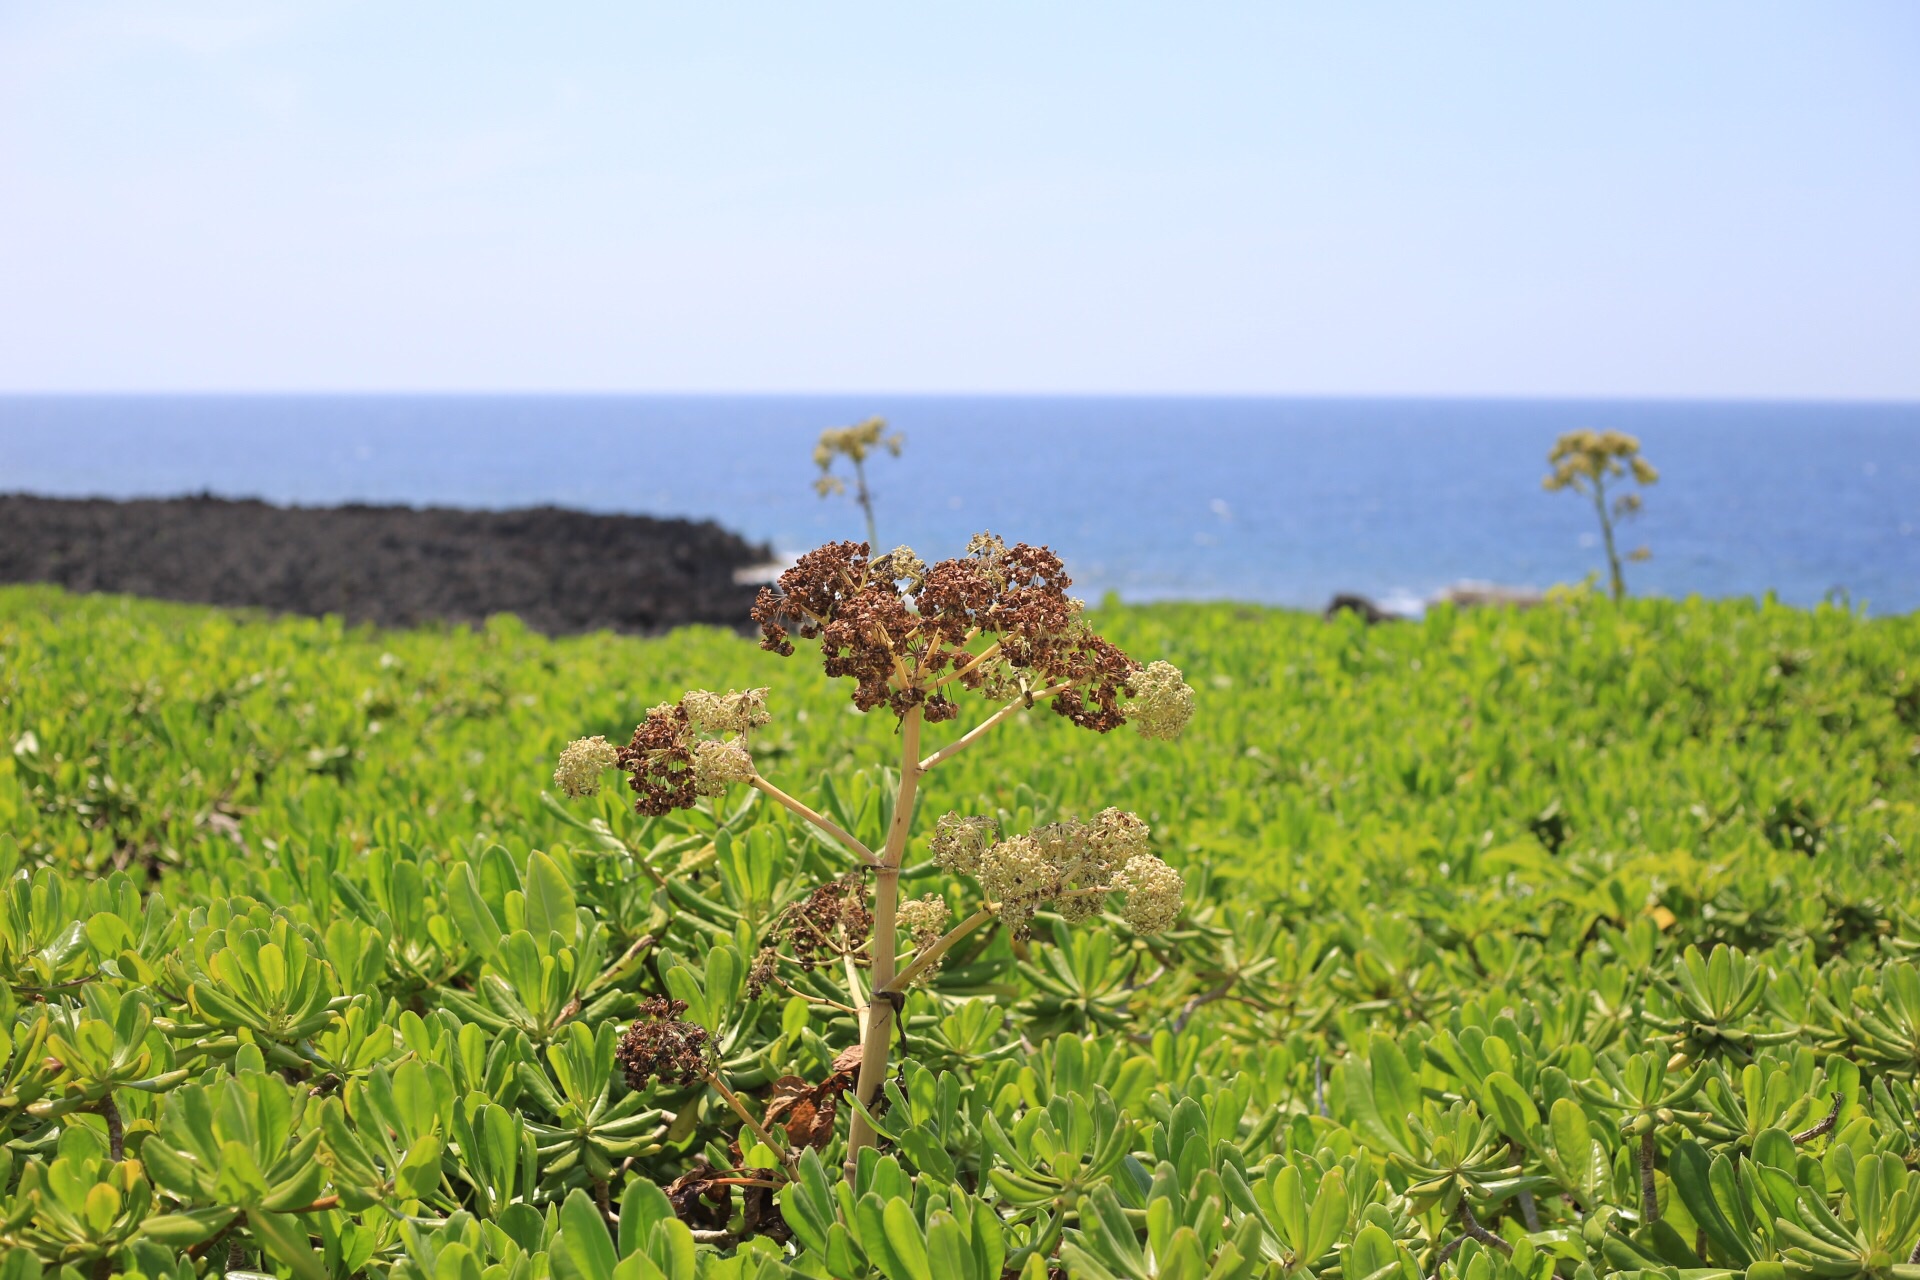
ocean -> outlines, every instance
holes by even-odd
[[[601,511],[710,518],[788,555],[829,539],[863,537],[863,520],[850,498],[816,496],[811,449],[820,429],[880,414],[907,437],[903,455],[869,462],[882,544],[908,543],[929,560],[958,553],[976,530],[1055,547],[1087,599],[1234,599],[1319,609],[1337,592],[1357,592],[1406,611],[1461,580],[1540,588],[1604,569],[1592,507],[1583,497],[1542,491],[1546,452],[1558,433],[1583,426],[1635,433],[1661,475],[1621,545],[1651,547],[1652,560],[1627,566],[1629,590],[1671,596],[1776,596],[1803,606],[1830,599],[1879,613],[1920,609],[1920,405],[1418,400],[874,396],[328,396],[0,397],[0,489],[63,496],[164,496],[203,492],[300,504],[359,502],[494,508],[549,503]]]

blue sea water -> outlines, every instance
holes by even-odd
[[[1602,566],[1593,511],[1579,496],[1542,492],[1545,453],[1557,433],[1581,426],[1634,432],[1662,474],[1623,545],[1650,545],[1652,561],[1627,567],[1632,590],[1671,595],[1776,595],[1801,605],[1837,597],[1879,613],[1920,609],[1920,405],[1145,398],[867,396],[823,397],[501,396],[0,397],[0,489],[60,495],[145,496],[201,492],[310,504],[356,501],[491,507],[554,503],[596,510],[710,517],[786,554],[863,529],[851,500],[815,496],[811,447],[819,429],[882,413],[908,437],[904,456],[870,463],[882,543],[908,542],[929,559],[957,552],[977,529],[1058,548],[1087,598],[1225,598],[1319,608],[1336,591],[1357,591],[1405,608],[1462,579],[1535,587],[1579,579]]]

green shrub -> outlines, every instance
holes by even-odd
[[[941,761],[942,802],[1018,833],[1125,803],[1187,881],[1183,911],[1163,934],[1076,927],[1042,909],[1025,937],[976,928],[909,994],[867,1146],[844,1175],[858,1025],[843,967],[788,968],[750,999],[755,960],[792,910],[847,869],[832,835],[748,785],[642,820],[612,791],[566,805],[541,793],[565,741],[585,731],[616,741],[688,687],[767,689],[778,716],[751,736],[755,771],[791,780],[837,828],[879,847],[898,795],[896,718],[850,715],[843,692],[725,632],[545,640],[515,625],[393,633],[28,588],[0,590],[0,1125],[0,1276],[198,1275],[247,1267],[300,1277],[1239,1276],[1507,1280],[1644,1272],[1707,1278],[1919,1277],[1920,898],[1908,852],[1920,838],[1919,620],[1741,602],[1573,599],[1526,612],[1440,610],[1420,623],[1375,627],[1231,605],[1101,608],[1088,617],[1114,643],[1183,668],[1199,705],[1181,741],[1148,746],[1041,714],[1007,718],[993,745]],[[704,1076],[628,1088],[619,1040],[669,1001],[764,1142]],[[975,892],[933,856],[931,813],[903,845],[901,899]]]

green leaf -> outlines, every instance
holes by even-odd
[[[1305,1236],[1304,1261],[1311,1263],[1324,1256],[1344,1232],[1348,1222],[1350,1209],[1343,1173],[1336,1167],[1323,1177],[1315,1197]]]
[[[1745,1239],[1723,1212],[1712,1192],[1709,1159],[1704,1149],[1691,1139],[1678,1142],[1669,1160],[1670,1182],[1675,1194],[1679,1196],[1696,1225],[1703,1230],[1724,1264],[1744,1268],[1756,1260],[1758,1242]]]
[[[974,1199],[970,1201],[973,1226],[970,1242],[974,1257],[973,1274],[977,1280],[999,1280],[1004,1269],[1005,1253],[1004,1229],[1000,1217],[986,1201]]]
[[[448,908],[462,938],[487,960],[494,961],[498,959],[503,930],[482,896],[471,866],[466,862],[454,864],[449,876],[447,899]]]
[[[1533,1101],[1509,1073],[1496,1070],[1487,1076],[1484,1082],[1487,1099],[1501,1130],[1512,1139],[1530,1144],[1540,1125],[1539,1113]]]
[[[1341,1280],[1386,1280],[1400,1272],[1400,1250],[1381,1227],[1371,1224],[1360,1230],[1341,1255]]]
[[[239,1215],[236,1210],[224,1207],[149,1216],[141,1222],[140,1235],[168,1248],[183,1249],[196,1245],[225,1229]],[[4,1272],[0,1272],[0,1280],[4,1280]]]
[[[711,1031],[716,1030],[705,992],[698,979],[689,968],[683,965],[673,965],[664,977],[671,998],[684,1002],[687,1007],[685,1018]]]
[[[670,1201],[657,1185],[647,1178],[634,1176],[629,1181],[621,1200],[619,1219],[619,1253],[624,1256],[640,1250],[651,1235],[656,1224],[674,1219],[674,1212]]]
[[[951,1213],[941,1210],[929,1215],[924,1243],[930,1280],[974,1280],[973,1259],[966,1233]]]
[[[298,1218],[250,1208],[246,1214],[249,1226],[267,1254],[275,1260],[288,1266],[297,1280],[329,1280],[329,1273],[320,1256],[313,1251],[305,1227]]]
[[[535,850],[529,856],[526,875],[527,928],[544,949],[550,933],[559,933],[563,945],[573,945],[577,934],[576,903],[572,888],[555,861],[545,853]]]
[[[394,1176],[396,1189],[402,1197],[410,1199],[424,1199],[438,1186],[442,1175],[442,1141],[435,1135],[424,1135],[411,1146]]]
[[[568,1194],[559,1211],[559,1230],[550,1257],[556,1280],[611,1280],[617,1260],[612,1239],[598,1210],[584,1190],[576,1188]]]

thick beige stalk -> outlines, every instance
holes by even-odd
[[[902,720],[901,777],[892,820],[875,875],[870,983],[873,994],[867,1009],[861,1064],[855,1093],[864,1105],[872,1107],[886,1077],[894,1020],[894,1004],[880,993],[895,977],[899,874],[911,825],[920,771],[921,709],[914,706]],[[857,1111],[852,1119],[845,1173],[851,1182],[860,1150],[875,1143],[876,1136],[871,1126]]]

